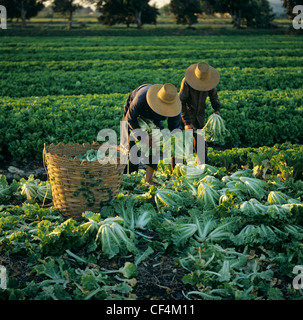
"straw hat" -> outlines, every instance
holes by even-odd
[[[161,115],[167,117],[173,117],[181,113],[181,102],[178,96],[176,87],[169,83],[163,85],[161,84],[155,84],[150,87],[147,93],[147,101],[152,110]]]
[[[200,91],[208,91],[216,87],[218,84],[220,80],[220,75],[218,71],[214,68],[204,62],[201,62],[197,64],[193,64],[185,70],[185,79],[188,84],[194,89]]]

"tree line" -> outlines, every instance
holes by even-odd
[[[204,12],[208,14],[219,13],[230,13],[234,27],[239,28],[244,26],[251,27],[269,27],[274,17],[268,0],[185,0],[171,0],[166,7],[167,12],[173,14],[177,24],[186,25],[190,27],[198,22],[198,16]],[[160,14],[159,9],[154,5],[149,4],[150,0],[84,0],[81,2],[92,5],[95,5],[100,15],[98,19],[101,24],[111,26],[117,24],[124,24],[128,27],[132,24],[136,24],[139,30],[145,24],[156,24],[158,15]],[[44,8],[46,0],[0,0],[0,5],[6,6],[8,18],[12,19],[16,18],[21,20],[22,29],[26,27],[26,20],[35,16]],[[68,20],[68,28],[71,29],[74,12],[80,7],[76,0],[52,0],[52,8],[54,12],[59,14]],[[285,7],[290,20],[294,17],[292,10],[294,6],[298,5],[301,0],[282,0],[284,9]]]

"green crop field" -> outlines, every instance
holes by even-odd
[[[0,174],[0,265],[6,267],[8,276],[7,289],[0,289],[0,299],[25,300],[143,299],[246,300],[302,300],[302,290],[293,286],[294,268],[303,264],[302,244],[303,236],[303,55],[302,36],[283,34],[231,33],[227,35],[202,35],[180,32],[158,33],[151,30],[141,36],[126,31],[103,35],[86,32],[84,36],[57,34],[52,36],[1,34],[0,61]],[[217,69],[221,77],[218,89],[222,117],[230,134],[223,144],[210,143],[208,164],[201,167],[186,164],[178,166],[171,173],[169,165],[160,164],[155,174],[161,188],[144,184],[145,170],[129,175],[124,174],[119,196],[98,212],[84,212],[82,220],[67,219],[53,205],[51,197],[44,197],[35,189],[49,186],[49,182],[36,179],[32,176],[13,180],[6,176],[8,165],[22,166],[33,163],[43,165],[42,152],[44,144],[59,143],[93,143],[100,129],[113,128],[118,134],[124,106],[129,93],[141,84],[172,83],[179,89],[187,66],[204,60]],[[120,239],[110,245],[100,234],[108,227],[110,239]],[[115,223],[123,232],[121,239],[114,232]],[[213,112],[208,100],[207,117]]]

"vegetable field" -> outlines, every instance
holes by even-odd
[[[294,267],[303,265],[303,75],[302,37],[289,35],[151,36],[19,37],[15,36],[1,37],[0,86],[0,171],[0,264],[7,270],[7,289],[0,289],[0,299],[7,300],[119,300],[214,300],[297,300],[303,298],[302,290],[292,284],[298,273],[293,273]],[[143,83],[172,83],[179,89],[186,68],[191,64],[206,61],[220,72],[221,78],[218,88],[222,117],[230,134],[221,144],[209,143],[208,165],[195,166],[190,164],[177,165],[172,173],[169,166],[160,163],[155,174],[160,187],[149,186],[144,183],[145,171],[124,175],[119,196],[98,212],[83,211],[83,220],[66,219],[53,207],[49,183],[32,176],[11,180],[5,176],[9,164],[21,165],[39,162],[42,168],[42,152],[44,143],[80,143],[96,141],[99,130],[112,127],[118,133],[124,105],[129,93]],[[214,112],[207,101],[207,117]]]

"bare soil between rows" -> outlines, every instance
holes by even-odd
[[[188,272],[175,264],[174,257],[157,253],[155,252],[137,266],[138,273],[136,285],[133,287],[132,294],[135,300],[186,300],[184,293],[194,288],[192,286],[182,284],[182,278]],[[24,288],[26,283],[35,282],[39,282],[46,279],[41,276],[35,275],[32,271],[32,267],[28,264],[26,256],[18,255],[12,255],[8,257],[0,256],[0,265],[6,266],[9,275],[17,280],[19,287]],[[116,257],[112,259],[100,258],[97,264],[100,268],[104,268],[108,270],[116,270],[123,266],[126,261],[130,261],[133,259],[131,258]],[[73,263],[74,268],[80,267],[77,263]]]

